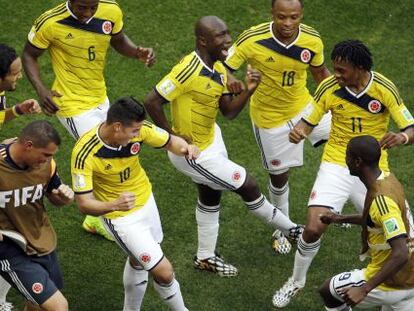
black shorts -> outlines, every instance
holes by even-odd
[[[56,251],[44,256],[30,256],[23,252],[21,248],[11,240],[4,236],[4,240],[0,242],[0,274],[7,282],[15,288],[29,301],[37,305],[41,305],[60,289],[63,287],[63,279],[57,257]]]

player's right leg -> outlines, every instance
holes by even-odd
[[[69,310],[68,303],[66,299],[60,291],[58,290],[47,300],[41,305],[34,305],[34,304],[30,302],[26,302],[25,309],[23,310],[28,311],[65,311]]]
[[[4,278],[0,276],[0,311],[11,311],[13,307],[12,303],[6,301],[6,297],[9,290],[10,290],[11,286]]]
[[[107,98],[105,102],[98,106],[77,116],[67,118],[61,117],[57,117],[69,134],[73,137],[75,141],[92,128],[105,121],[106,119],[107,112],[109,108],[109,101]],[[113,241],[113,240],[110,234],[108,234],[99,218],[90,215],[86,215],[84,220],[82,224],[82,228],[86,231],[93,234],[97,234],[102,236],[108,240]]]

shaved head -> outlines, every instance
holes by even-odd
[[[217,28],[217,26],[225,25],[225,22],[216,16],[204,16],[199,19],[196,23],[195,28],[195,34],[197,38],[201,36],[205,36],[209,34],[215,29]]]

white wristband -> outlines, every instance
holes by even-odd
[[[403,132],[399,133],[402,134],[405,138],[405,140],[404,145],[408,144],[409,140],[409,137],[407,133]]]

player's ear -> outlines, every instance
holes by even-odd
[[[114,122],[112,126],[113,126],[114,132],[119,132],[121,129],[121,123],[119,122]]]

